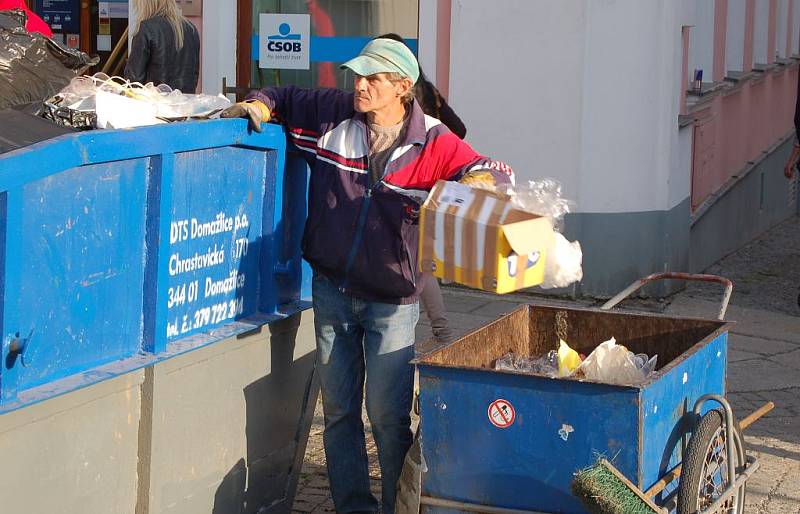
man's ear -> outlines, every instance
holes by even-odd
[[[400,87],[398,91],[398,96],[403,97],[410,91],[413,86],[411,80],[407,78],[404,78],[397,82]]]

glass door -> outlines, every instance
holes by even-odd
[[[352,86],[352,78],[349,73],[338,69],[339,64],[355,56],[370,39],[385,33],[395,33],[402,36],[415,54],[417,47],[419,0],[239,0],[237,67],[237,84],[254,89],[272,85],[296,85],[302,87],[335,87],[347,89]],[[308,14],[310,18],[310,48],[308,69],[277,69],[260,67],[259,56],[259,18],[262,13],[295,14]]]

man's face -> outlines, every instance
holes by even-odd
[[[392,81],[388,79],[386,73],[380,73],[367,76],[363,76],[356,74],[354,78],[354,89],[355,93],[354,102],[354,107],[357,112],[365,113],[378,111],[394,105],[402,103],[402,98],[410,88],[411,81],[407,79]]]

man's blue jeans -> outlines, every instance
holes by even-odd
[[[313,281],[313,304],[317,345],[317,367],[321,381],[325,427],[323,437],[331,493],[337,513],[374,512],[379,510],[378,502],[370,491],[369,472],[362,415],[362,399],[366,384],[366,406],[378,452],[382,482],[382,513],[393,514],[397,483],[407,451],[411,444],[410,415],[413,390],[413,367],[409,362],[414,356],[414,333],[419,314],[418,304],[398,305],[364,301],[343,293],[325,277],[315,273]]]

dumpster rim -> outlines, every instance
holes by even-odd
[[[488,372],[516,376],[532,377],[549,380],[567,380],[573,382],[602,385],[612,387],[642,390],[661,378],[679,364],[698,351],[705,344],[709,343],[721,335],[729,332],[736,322],[731,320],[724,320],[687,316],[667,316],[653,313],[637,311],[601,309],[594,307],[566,307],[562,305],[543,303],[525,303],[482,326],[468,332],[450,343],[439,346],[433,350],[417,356],[409,362],[413,365],[422,368],[428,367],[475,372]],[[545,375],[508,370],[498,370],[484,367],[464,366],[453,366],[437,363],[427,362],[426,359],[455,345],[463,339],[489,327],[522,310],[529,311],[537,307],[542,307],[550,309],[597,313],[608,315],[622,315],[646,318],[666,318],[675,320],[696,321],[711,323],[718,325],[713,331],[689,347],[677,357],[650,375],[646,380],[639,384],[613,384],[585,378],[565,377],[550,377]]]

